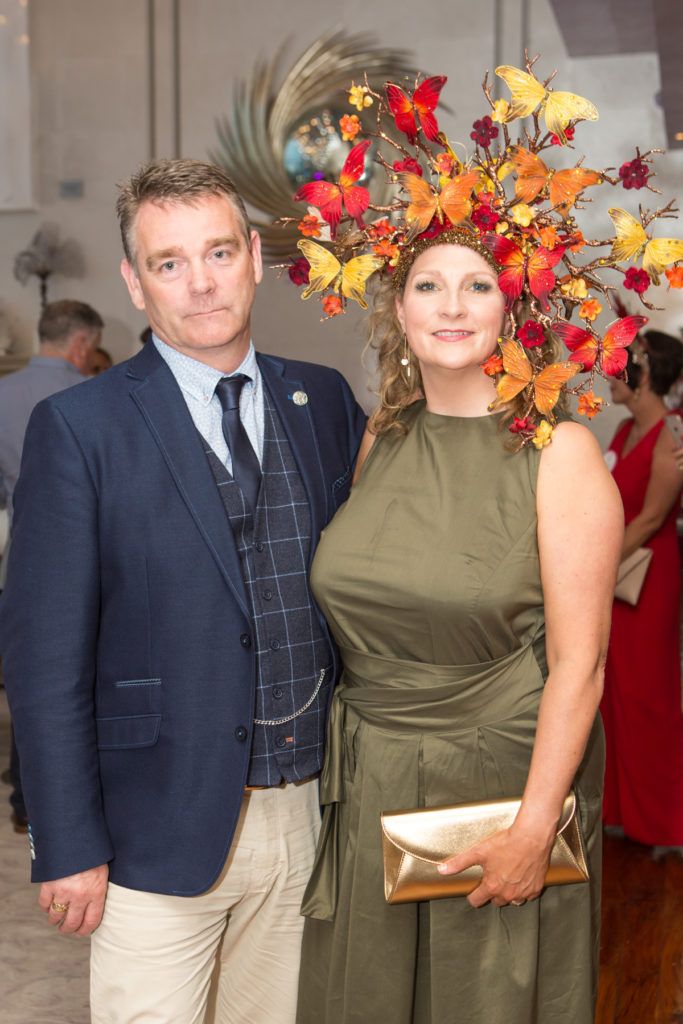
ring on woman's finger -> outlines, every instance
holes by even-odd
[[[526,902],[526,900],[522,900],[516,901],[517,900],[514,900],[510,901],[512,906],[518,907],[524,905]]]

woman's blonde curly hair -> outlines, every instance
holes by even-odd
[[[406,343],[404,334],[396,314],[396,296],[400,293],[394,286],[390,275],[382,274],[374,292],[372,306],[368,319],[368,332],[367,349],[377,353],[378,380],[376,391],[380,402],[369,418],[368,427],[371,433],[379,436],[395,430],[406,434],[407,428],[402,420],[402,411],[423,396],[422,381],[419,364]],[[545,344],[535,350],[545,366],[562,358],[562,347],[551,331],[545,330]],[[525,390],[510,402],[501,417],[501,427],[508,426],[515,417],[523,418],[529,411]],[[532,315],[527,302],[517,302],[511,314],[506,315],[502,333],[508,326],[508,336],[513,337],[517,327]],[[563,392],[555,410],[560,413],[566,412],[567,400]],[[512,435],[512,447],[519,448],[518,435]],[[402,366],[401,358],[408,356],[410,366]]]

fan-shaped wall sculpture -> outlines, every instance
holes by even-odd
[[[306,49],[280,81],[279,70],[283,60],[284,48],[269,62],[258,66],[250,83],[240,82],[236,88],[231,115],[222,117],[216,125],[221,147],[211,153],[212,159],[227,171],[247,204],[264,215],[264,220],[253,219],[262,239],[264,254],[270,262],[277,262],[292,252],[299,236],[294,226],[273,224],[278,217],[301,217],[301,206],[293,203],[292,195],[304,181],[338,172],[351,145],[342,141],[338,121],[341,114],[353,112],[348,103],[348,89],[351,82],[363,83],[365,73],[372,88],[380,89],[387,79],[415,78],[417,72],[406,51],[368,47],[368,36],[350,35],[337,31],[323,35]],[[372,190],[380,202],[383,189],[382,174],[377,174]]]

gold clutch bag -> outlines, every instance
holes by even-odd
[[[640,593],[648,571],[652,557],[652,549],[640,547],[619,564],[615,593],[616,597],[634,606],[638,603]]]
[[[482,876],[482,869],[478,864],[455,875],[441,875],[436,868],[439,863],[460,853],[496,832],[512,826],[521,804],[521,799],[503,799],[473,803],[386,813],[381,815],[385,894],[386,901],[390,904],[431,900],[466,895],[476,888]],[[556,839],[552,849],[545,885],[561,885],[587,881],[589,876],[584,847],[578,820],[576,796],[572,790],[564,802]]]

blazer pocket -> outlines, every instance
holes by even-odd
[[[162,700],[164,694],[161,677],[139,678],[116,679],[111,683],[100,683],[97,690],[96,705],[96,718],[101,719],[134,717],[146,715],[160,715],[163,711]]]
[[[96,719],[97,746],[99,750],[129,749],[149,747],[156,744],[159,736],[161,716],[149,714],[123,717],[101,717]]]

